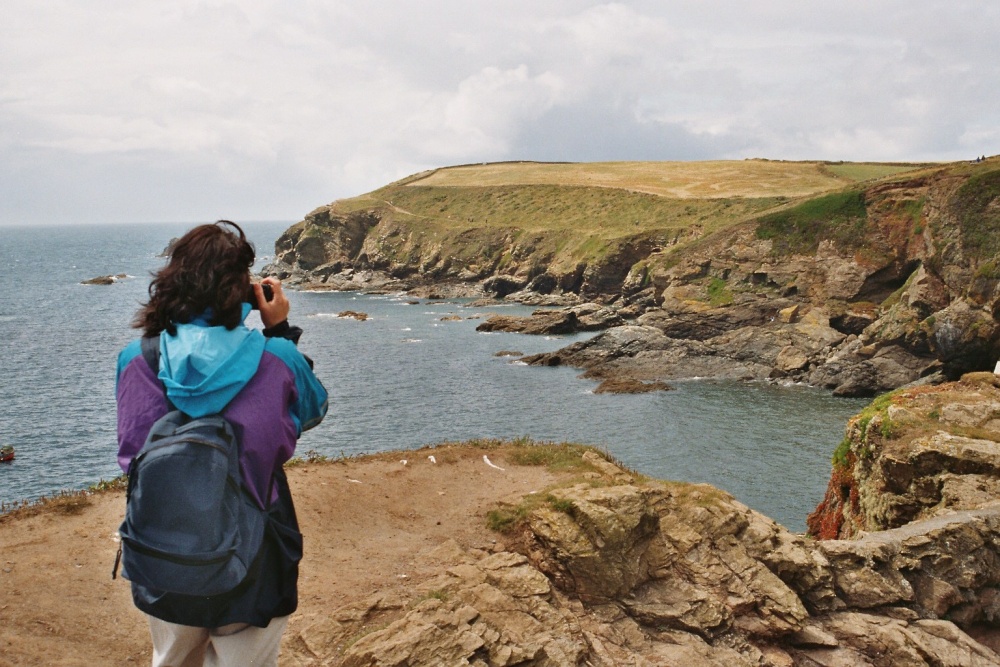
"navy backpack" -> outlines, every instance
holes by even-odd
[[[218,413],[194,419],[175,408],[154,423],[144,444],[129,466],[125,518],[119,529],[121,540],[119,551],[123,577],[150,590],[193,596],[217,596],[233,591],[254,574],[254,564],[263,544],[268,522],[268,512],[260,507],[244,486],[239,461],[240,443],[232,424]],[[155,373],[159,365],[159,337],[141,339],[143,356]],[[119,567],[116,559],[113,577]]]

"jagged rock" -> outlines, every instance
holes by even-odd
[[[811,365],[827,355],[830,348],[844,339],[844,335],[829,326],[829,319],[822,311],[814,310],[792,325],[773,324],[767,327],[744,327],[729,331],[705,341],[675,339],[664,335],[661,328],[647,325],[628,325],[612,328],[587,341],[578,342],[552,353],[527,357],[523,360],[530,364],[549,365],[556,358],[561,363],[586,369],[586,377],[640,381],[704,377],[713,377],[742,380],[765,380],[771,377],[799,376],[807,373]],[[639,323],[654,321],[648,314],[639,318]]]
[[[870,310],[849,308],[844,311],[832,316],[830,322],[831,326],[842,333],[849,335],[860,335],[867,327],[871,325],[875,318],[874,313]]]
[[[578,487],[559,491],[557,498],[568,509],[564,511],[540,509],[531,517],[531,526],[536,540],[551,553],[543,567],[552,567],[551,574],[564,590],[569,590],[584,600],[599,601],[618,597],[632,590],[644,576],[640,557],[658,526],[659,517],[647,504],[642,491],[632,486],[597,489]]]
[[[501,298],[525,288],[526,282],[510,276],[499,275],[490,278],[483,282],[483,290],[488,294]]]
[[[172,253],[174,247],[179,240],[179,237],[173,237],[164,248],[158,256],[161,257],[169,257]]]
[[[81,284],[88,285],[108,285],[113,284],[118,281],[127,278],[127,274],[121,273],[120,274],[101,276],[81,281]]]
[[[801,307],[797,304],[783,309],[778,312],[777,318],[780,322],[788,324],[789,323],[793,323],[798,319],[800,308]]]
[[[932,352],[950,368],[953,375],[990,368],[1000,355],[1000,327],[990,311],[972,307],[968,302],[960,300],[933,315],[933,324],[929,324],[930,331],[929,342]]]
[[[724,307],[713,307],[707,302],[696,299],[693,291],[677,288],[663,294],[663,303],[658,308],[649,310],[639,317],[637,324],[656,327],[671,338],[700,340],[706,340],[735,329],[762,325],[773,319],[777,310],[781,303],[769,303],[764,300],[751,297],[743,297],[739,303]]]
[[[539,307],[564,307],[573,306],[581,303],[580,297],[572,292],[565,292],[542,294],[532,291],[529,289],[525,289],[508,294],[503,298],[503,302],[507,302],[520,303],[524,305]]]
[[[669,391],[673,389],[670,385],[661,381],[643,382],[635,380],[623,379],[611,379],[602,381],[599,386],[593,390],[595,394],[611,393],[618,394],[630,394],[647,393],[659,391]]]
[[[788,345],[780,350],[774,362],[774,368],[784,374],[802,370],[809,364],[809,357],[803,352],[792,345]]]
[[[586,303],[569,308],[577,317],[579,331],[593,331],[606,329],[623,323],[623,318],[616,309],[602,306],[595,303]]]
[[[296,284],[325,289],[391,290],[446,285],[455,292],[486,293],[535,305],[566,306],[585,299],[617,306],[593,324],[578,314],[582,330],[603,329],[640,316],[639,325],[656,327],[669,338],[716,343],[705,347],[674,347],[666,356],[659,346],[611,368],[584,367],[596,374],[622,374],[634,379],[665,380],[695,374],[703,377],[754,379],[783,378],[831,388],[839,395],[868,395],[917,382],[937,382],[970,371],[991,369],[1000,353],[1000,280],[988,251],[996,239],[990,236],[970,241],[962,231],[971,209],[986,206],[982,186],[996,176],[991,164],[975,175],[945,166],[914,175],[912,179],[867,183],[859,194],[865,222],[848,236],[835,234],[839,221],[820,219],[801,243],[759,234],[761,221],[754,218],[707,235],[699,224],[679,233],[674,227],[603,240],[600,251],[583,262],[577,251],[587,237],[488,225],[448,223],[431,235],[390,201],[371,200],[367,210],[333,204],[313,211],[278,239],[275,263],[264,270]],[[826,327],[858,340],[814,338],[804,330],[794,342],[768,325],[795,326],[815,311],[827,311]]]
[[[504,331],[538,335],[562,334],[571,333],[577,330],[578,320],[574,312],[566,310],[555,310],[553,311],[537,311],[528,317],[522,317],[506,315],[493,315],[477,326],[476,330],[482,332]]]
[[[593,303],[586,303],[553,310],[537,310],[527,317],[504,315],[494,315],[478,326],[476,330],[485,332],[494,331],[503,331],[539,335],[562,334],[603,329],[620,324],[623,320],[616,310]]]

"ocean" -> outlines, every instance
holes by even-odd
[[[492,312],[527,314],[534,309],[521,306],[470,307],[467,301],[435,302],[401,295],[291,291],[292,322],[305,330],[299,347],[315,361],[316,372],[330,392],[330,410],[325,421],[300,439],[299,454],[313,451],[331,457],[411,448],[463,439],[528,437],[543,441],[595,444],[629,466],[655,478],[714,484],[795,531],[804,530],[806,516],[822,498],[830,472],[830,455],[843,437],[846,420],[867,404],[866,400],[834,398],[827,392],[805,387],[690,380],[674,383],[675,391],[636,395],[594,395],[595,382],[579,378],[575,369],[529,367],[495,354],[508,349],[527,354],[554,350],[591,334],[551,337],[475,332],[476,325]],[[163,263],[162,250],[190,224],[122,225],[0,228],[0,401],[0,443],[16,447],[16,461],[0,465],[0,503],[8,504],[77,489],[117,476],[114,390],[116,353],[138,333],[129,325],[147,290],[150,273]],[[258,267],[271,260],[274,241],[290,222],[244,224],[258,251]],[[82,285],[81,281],[109,273],[127,276],[111,285]],[[336,316],[347,309],[368,314],[366,321]]]

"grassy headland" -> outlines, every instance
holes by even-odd
[[[435,254],[477,264],[475,256],[487,257],[496,272],[518,262],[518,254],[531,254],[557,270],[570,270],[578,263],[600,263],[610,256],[622,254],[622,245],[643,246],[646,252],[685,246],[689,242],[773,211],[779,211],[815,196],[838,191],[872,179],[891,177],[927,165],[862,163],[791,162],[754,159],[740,161],[562,163],[510,162],[448,167],[414,175],[357,197],[335,201],[329,208],[330,214],[343,216],[377,210],[380,220],[400,230],[378,242],[378,254],[395,264],[425,264]]]

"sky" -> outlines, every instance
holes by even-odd
[[[4,0],[0,5],[0,225],[216,220],[299,220],[313,209],[424,170],[448,165],[508,160],[563,161],[746,159],[886,161],[950,161],[1000,153],[1000,3],[963,0],[842,0],[835,2],[756,0],[663,0],[608,2],[565,0],[351,0]]]

